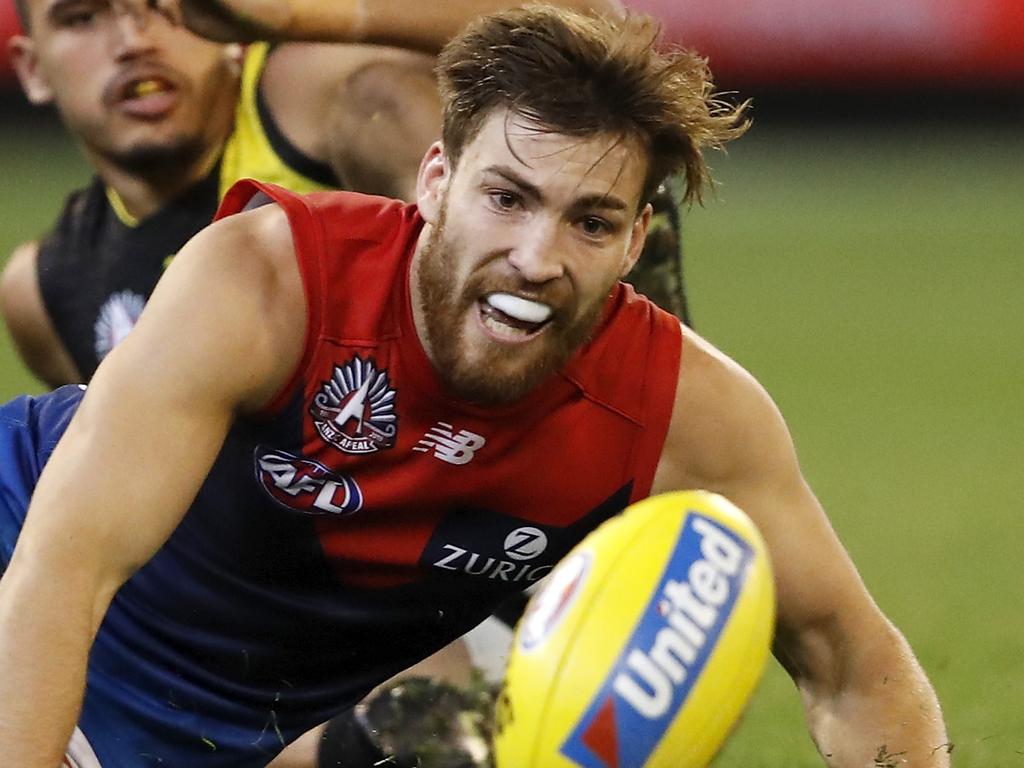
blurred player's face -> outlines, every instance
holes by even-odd
[[[650,217],[650,206],[638,210],[647,159],[637,142],[603,134],[585,139],[547,132],[518,115],[501,109],[490,116],[452,170],[440,146],[431,149],[421,168],[419,206],[427,222],[414,265],[413,296],[418,329],[438,373],[458,395],[477,402],[494,404],[518,400],[562,366],[592,334],[615,282],[629,270],[639,254]]]
[[[142,11],[137,17],[113,8],[109,0],[30,0],[31,36],[13,38],[9,45],[17,72],[30,99],[36,104],[54,103],[68,126],[96,163],[111,162],[129,171],[145,172],[149,167],[186,170],[187,163],[219,146],[232,120],[237,84],[237,69],[225,46],[205,40],[174,24],[155,11]]]

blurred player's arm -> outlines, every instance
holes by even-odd
[[[775,654],[798,685],[812,737],[829,767],[856,768],[884,763],[927,768],[948,767],[947,738],[937,697],[904,637],[879,610],[801,473],[788,430],[772,400],[748,373],[691,332],[687,332],[676,409],[653,492],[699,487],[722,493],[750,515],[766,539],[775,572],[778,602]]]
[[[163,545],[186,511],[214,461],[235,414],[264,406],[288,378],[302,354],[306,309],[289,231],[281,210],[270,206],[229,218],[201,232],[176,256],[131,335],[103,361],[77,412],[40,478],[20,537],[0,587],[0,751],[4,764],[26,768],[49,768],[60,763],[80,708],[89,649],[115,591]]]
[[[81,376],[50,321],[39,287],[36,267],[39,245],[35,241],[23,243],[14,250],[0,278],[0,311],[18,352],[32,374],[51,387],[83,381]]]
[[[408,200],[415,199],[415,181],[419,164],[428,147],[440,137],[441,107],[433,72],[434,56],[400,48],[366,45],[341,45],[325,43],[280,45],[271,50],[260,81],[261,95],[279,128],[302,154],[329,165],[340,183],[346,188]]]
[[[469,21],[482,15],[522,4],[508,0],[452,0],[430,3],[411,3],[404,0],[155,0],[156,5],[175,17],[181,16],[190,29],[208,38],[227,42],[265,40],[295,40],[375,43],[407,47],[436,52]],[[606,14],[623,12],[618,0],[552,0],[552,4],[578,10]],[[150,0],[117,0],[124,5],[145,4]]]

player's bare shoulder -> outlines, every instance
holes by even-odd
[[[683,488],[704,488],[724,492],[735,479],[753,473],[763,474],[782,463],[795,463],[791,440],[780,413],[763,386],[742,366],[697,333],[684,326],[679,378],[672,418],[652,492],[656,493]]]
[[[222,277],[234,283],[244,283],[247,289],[273,292],[280,282],[298,278],[292,234],[286,213],[275,203],[258,201],[254,198],[254,203],[239,212],[219,219],[196,234],[175,258],[167,271],[168,276],[187,270],[198,273],[203,280],[215,280]]]
[[[244,373],[237,382],[239,403],[245,411],[267,402],[293,371],[301,356],[306,325],[307,307],[287,214],[275,203],[226,216],[200,231],[179,251],[158,285],[136,329],[157,338],[183,327],[191,328],[193,338],[202,339],[201,349],[188,354],[205,356],[201,359],[189,358],[195,366],[214,371],[223,366]]]

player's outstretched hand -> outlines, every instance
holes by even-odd
[[[182,21],[190,30],[208,39],[226,42],[249,42],[259,40],[274,40],[286,35],[292,18],[292,4],[287,0],[156,0],[161,3],[179,4]]]
[[[142,19],[150,11],[155,10],[176,24],[183,24],[196,34],[212,40],[224,42],[249,42],[259,40],[274,40],[286,35],[293,15],[292,3],[288,0],[112,0],[114,7]]]

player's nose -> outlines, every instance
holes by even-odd
[[[154,29],[159,20],[159,15],[149,7],[139,8],[132,6],[126,6],[115,13],[115,34],[116,38],[114,48],[118,57],[130,56],[149,51],[156,47],[154,37]]]
[[[559,244],[559,222],[541,217],[534,217],[526,227],[520,232],[516,243],[509,252],[508,261],[528,282],[542,283],[559,278],[564,274],[564,265]]]

